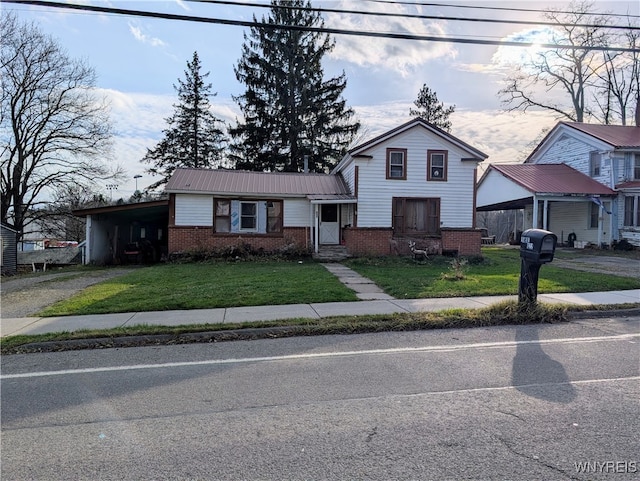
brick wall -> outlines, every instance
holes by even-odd
[[[393,231],[388,228],[352,228],[343,229],[343,235],[348,252],[352,255],[357,256],[374,256],[389,255],[391,252],[391,242]]]
[[[309,233],[309,228],[284,228],[282,233],[277,235],[253,234],[214,234],[211,227],[197,227],[169,226],[168,239],[168,253],[172,253],[188,251],[201,251],[212,250],[246,243],[256,250],[262,249],[268,252],[274,251],[293,243],[302,248],[310,248]]]
[[[481,255],[481,231],[478,229],[466,229],[444,228],[441,230],[442,244],[443,251],[455,251],[462,256],[468,256]]]

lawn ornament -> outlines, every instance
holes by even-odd
[[[417,249],[415,247],[415,242],[411,241],[409,241],[409,246],[410,250],[412,253],[414,260],[418,260],[420,259],[424,260],[428,260],[427,250]]]

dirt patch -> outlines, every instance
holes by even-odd
[[[100,282],[127,274],[133,270],[132,268],[116,268],[84,272],[67,272],[45,273],[34,276],[22,276],[14,278],[3,278],[1,283],[0,302],[1,318],[8,318],[29,317],[60,300],[66,299],[87,287]]]

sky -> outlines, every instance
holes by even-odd
[[[196,50],[216,96],[210,100],[216,117],[234,125],[241,113],[233,97],[243,94],[244,86],[236,80],[234,73],[248,27],[208,24],[2,3],[0,9],[14,12],[21,20],[37,23],[42,31],[56,39],[72,58],[84,60],[96,70],[98,92],[109,99],[114,132],[114,149],[111,160],[127,171],[116,190],[102,192],[115,198],[129,199],[137,187],[141,190],[154,181],[141,160],[160,140],[177,99],[175,88]],[[331,78],[345,73],[348,82],[343,96],[362,124],[361,140],[365,141],[410,120],[409,111],[423,84],[429,86],[446,105],[455,105],[450,133],[490,156],[486,162],[518,162],[523,160],[540,139],[542,131],[550,128],[559,120],[547,112],[506,113],[498,94],[508,72],[505,62],[521,57],[527,48],[332,35],[336,47],[323,60],[325,78]],[[535,37],[542,27],[531,25],[434,20],[325,13],[325,25],[331,28],[498,40]],[[542,13],[465,8],[459,6],[540,9],[566,9],[569,2],[526,0],[493,1],[485,0],[438,0],[431,2],[459,7],[406,5],[417,0],[406,2],[375,2],[364,0],[312,0],[313,7],[456,17],[542,21]],[[67,2],[186,15],[248,21],[268,15],[269,9],[255,6],[215,5],[184,0],[150,1],[76,0]],[[594,2],[595,11],[640,16],[640,1],[599,0]],[[235,3],[269,4],[267,0],[236,0]]]

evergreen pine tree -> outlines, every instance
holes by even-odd
[[[209,98],[218,94],[211,92],[212,84],[204,82],[209,73],[201,73],[201,65],[197,52],[194,52],[192,61],[188,62],[184,80],[178,79],[178,85],[174,87],[178,94],[179,103],[174,105],[174,114],[165,120],[169,126],[163,133],[164,137],[153,150],[149,149],[142,161],[153,165],[146,172],[163,177],[146,189],[152,190],[166,183],[176,168],[180,167],[203,168],[212,168],[220,165],[223,155],[226,138],[224,133],[217,125],[223,122],[214,116],[210,109]]]
[[[245,94],[235,98],[244,116],[243,122],[238,121],[236,127],[229,130],[233,139],[230,156],[237,169],[301,172],[307,156],[309,172],[326,172],[341,159],[361,124],[353,120],[354,111],[346,106],[342,93],[346,87],[346,74],[325,81],[321,61],[323,56],[335,46],[327,34],[305,31],[304,27],[322,27],[324,23],[320,13],[307,10],[311,5],[309,0],[272,0],[270,16],[261,20],[261,26],[251,28],[250,35],[245,34],[242,56],[235,69],[236,78],[246,86]],[[278,28],[278,25],[298,27],[296,29]]]
[[[410,116],[419,117],[437,127],[449,132],[452,125],[449,117],[455,110],[455,105],[445,108],[443,103],[439,102],[436,93],[429,88],[424,83],[414,104],[420,110],[410,109]]]

